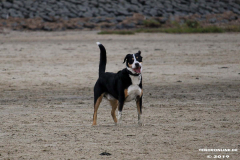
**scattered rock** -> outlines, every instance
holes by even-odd
[[[216,18],[212,18],[208,21],[211,23],[216,23],[217,21],[217,19]]]
[[[5,1],[6,2],[2,2],[2,5],[3,7],[8,9],[12,7],[12,3]]]
[[[124,28],[123,24],[117,24],[114,29],[120,30],[124,29]]]
[[[121,22],[127,17],[122,16],[118,16],[116,19],[117,22]]]
[[[86,28],[92,29],[96,26],[95,25],[91,23],[86,23],[82,26]]]
[[[135,28],[135,24],[132,22],[130,23],[123,23],[124,30],[125,29],[131,29]]]
[[[167,22],[168,18],[164,17],[160,19],[160,23],[163,24],[165,24]]]
[[[229,67],[219,67],[222,69],[227,69]]]
[[[105,151],[106,152],[102,152],[101,154],[98,155],[106,156],[110,156],[111,154]]]

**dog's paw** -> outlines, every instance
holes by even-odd
[[[138,126],[143,126],[143,123],[140,121],[138,121]]]
[[[124,125],[120,122],[118,122],[117,121],[116,126],[120,127]]]

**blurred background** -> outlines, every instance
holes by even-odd
[[[232,26],[240,26],[240,0],[146,0],[87,0],[89,1],[83,0],[2,0],[0,3],[0,28],[8,28],[12,30],[34,30],[57,31],[68,30],[72,29],[85,30],[126,30],[140,28],[163,28],[185,26],[193,28],[208,26],[217,26],[221,27]]]

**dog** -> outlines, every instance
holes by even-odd
[[[99,77],[95,84],[94,89],[94,103],[93,126],[97,124],[97,111],[101,102],[103,97],[104,97],[109,101],[112,108],[111,114],[114,121],[116,125],[121,124],[123,107],[125,102],[128,102],[135,99],[136,101],[138,116],[138,125],[142,125],[141,121],[142,107],[142,98],[143,94],[142,83],[142,61],[141,50],[134,54],[127,54],[124,59],[123,63],[126,63],[126,68],[115,73],[109,72],[105,72],[107,60],[106,51],[104,46],[100,42],[96,42],[99,47],[100,51],[99,75]],[[115,112],[118,107],[118,117],[116,118]]]

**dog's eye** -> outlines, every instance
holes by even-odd
[[[136,57],[137,59],[139,58],[137,57]]]

